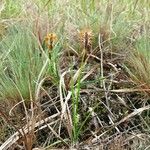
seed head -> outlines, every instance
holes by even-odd
[[[45,38],[45,42],[47,46],[50,50],[52,50],[54,46],[54,44],[57,40],[57,35],[54,33],[49,33],[51,34],[47,34]]]
[[[80,41],[83,48],[84,47],[85,50],[90,51],[92,43],[92,40],[93,34],[91,29],[84,29],[79,32],[80,37]]]

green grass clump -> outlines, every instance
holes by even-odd
[[[37,145],[62,147],[62,146],[75,147],[98,140],[107,141],[111,143],[112,136],[117,136],[119,133],[122,138],[130,139],[130,131],[135,132],[142,133],[144,130],[141,125],[144,121],[139,125],[141,117],[133,117],[137,114],[135,110],[141,107],[140,113],[147,109],[144,108],[142,103],[138,101],[144,95],[137,93],[123,93],[130,92],[129,88],[126,92],[126,87],[133,89],[133,82],[141,88],[150,90],[150,54],[149,49],[150,45],[149,24],[149,9],[150,3],[146,0],[117,0],[111,1],[101,0],[67,0],[30,0],[26,1],[22,0],[16,0],[15,3],[11,0],[6,0],[0,13],[1,18],[0,23],[0,62],[0,109],[7,100],[7,105],[10,105],[11,111],[18,107],[19,102],[35,102],[25,109],[27,124],[31,122],[33,126],[32,137],[36,131],[38,138],[44,129],[47,135],[42,135],[44,142],[37,139]],[[40,125],[40,133],[36,130],[34,125],[40,124],[39,120],[43,117],[47,121]],[[3,113],[3,119],[8,121],[5,116]],[[123,68],[125,62],[126,71]],[[53,117],[49,121],[47,117]],[[118,145],[119,149],[124,146]],[[130,98],[135,102],[130,102]],[[143,113],[141,116],[145,119]],[[148,121],[148,114],[146,118]]]
[[[1,46],[0,47],[2,55],[1,59],[1,63],[0,84],[1,82],[0,89],[0,95],[1,99],[5,100],[5,99],[17,101],[23,100],[27,100],[27,101],[33,98],[34,100],[35,88],[36,86],[38,81],[38,77],[44,63],[40,54],[39,44],[36,38],[30,29],[30,28],[23,26],[21,28],[20,24],[19,26],[14,26],[9,30],[7,34],[1,42]]]
[[[11,19],[17,17],[21,14],[22,10],[22,1],[20,0],[16,0],[14,4],[14,1],[12,0],[3,0],[5,1],[1,0],[3,1],[1,2],[4,8],[2,11],[1,13],[0,11],[0,15],[2,19]]]
[[[150,53],[149,49],[150,45],[149,35],[149,31],[145,31],[147,30],[145,29],[144,28],[145,32],[143,35],[140,36],[139,34],[139,38],[135,41],[134,45],[135,49],[132,50],[128,53],[130,54],[128,58],[127,59],[129,66],[128,71],[130,76],[133,81],[134,82],[140,87],[138,88],[146,89],[146,90],[150,89],[150,57]]]

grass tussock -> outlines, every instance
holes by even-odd
[[[127,0],[103,1],[93,0],[71,1],[55,1],[31,0],[25,1],[21,0],[17,0],[15,4],[12,0],[1,1],[0,14],[1,17],[0,22],[0,92],[0,149],[21,149],[32,150],[33,148],[50,149],[56,148],[97,149],[123,150],[130,149],[148,149],[149,145],[149,115],[150,71],[149,67],[150,63],[149,44],[149,8],[150,4],[148,1],[136,0],[131,1]]]

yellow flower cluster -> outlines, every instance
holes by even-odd
[[[47,34],[45,38],[45,43],[49,50],[52,50],[56,41],[57,41],[57,35],[54,33],[49,33],[51,34]]]

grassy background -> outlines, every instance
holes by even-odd
[[[148,148],[149,144],[149,111],[146,106],[149,106],[150,80],[150,73],[149,69],[150,63],[149,53],[150,29],[149,23],[150,3],[148,0],[116,0],[110,1],[100,0],[84,0],[80,1],[74,0],[46,0],[15,0],[6,0],[0,2],[0,70],[0,90],[1,128],[0,140],[2,144],[7,138],[13,134],[9,129],[14,132],[21,128],[25,125],[32,126],[29,137],[32,142],[30,143],[26,140],[22,140],[20,146],[30,150],[33,147],[45,147],[49,148],[54,147],[69,147],[84,148],[86,145],[91,146],[93,141],[97,140],[96,145],[102,149],[109,149],[120,150],[129,147],[132,149],[141,149]],[[58,113],[59,116],[44,124],[48,125],[37,131],[36,125],[39,121]],[[50,39],[52,49],[48,48],[45,38],[45,36],[56,35],[57,39]],[[27,134],[23,133],[22,137],[27,140]],[[136,114],[136,109],[140,109],[140,114]],[[105,141],[106,145],[99,141]],[[5,107],[9,108],[6,111]],[[5,114],[9,115],[6,118]]]

